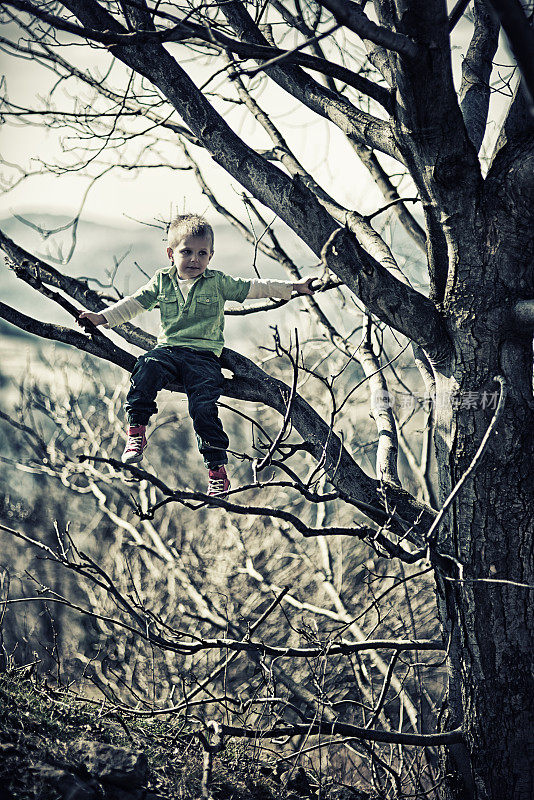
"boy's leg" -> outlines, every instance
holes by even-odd
[[[210,352],[196,351],[183,348],[182,379],[189,403],[189,411],[197,438],[198,446],[207,466],[211,468],[222,466],[228,462],[226,451],[229,445],[229,440],[223,428],[219,417],[216,403],[220,396],[224,381],[218,357]]]
[[[155,400],[158,392],[170,382],[180,379],[180,359],[176,358],[171,348],[156,348],[139,357],[132,373],[130,381],[130,388],[127,395],[125,409],[131,426],[145,426],[153,414],[157,412],[157,406]]]

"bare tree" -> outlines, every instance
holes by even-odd
[[[264,218],[254,199],[277,214],[322,260],[325,267],[382,327],[388,326],[412,342],[416,362],[432,398],[435,457],[439,475],[439,514],[431,505],[403,488],[398,476],[396,423],[386,401],[384,375],[373,384],[373,411],[378,433],[376,477],[370,477],[356,461],[336,429],[341,400],[333,390],[330,421],[295,391],[238,353],[224,351],[224,363],[235,375],[226,385],[227,397],[264,403],[280,413],[302,439],[288,449],[300,449],[317,462],[340,501],[358,509],[370,522],[357,526],[324,526],[323,534],[359,536],[392,558],[411,563],[427,557],[433,566],[449,672],[447,709],[441,723],[451,736],[443,753],[442,796],[449,798],[526,798],[533,794],[531,673],[532,669],[532,461],[534,436],[532,378],[533,279],[532,102],[534,87],[528,53],[533,41],[531,8],[517,0],[473,3],[472,33],[459,90],[454,87],[451,64],[451,32],[469,4],[459,1],[448,17],[444,0],[376,0],[372,14],[362,2],[238,2],[148,4],[142,0],[115,3],[77,2],[41,4],[12,0],[2,10],[17,32],[1,45],[16,57],[31,56],[65,80],[74,78],[93,93],[91,104],[28,109],[4,100],[5,114],[73,128],[84,141],[65,169],[100,168],[128,168],[133,164],[125,157],[128,141],[146,136],[133,167],[160,163],[158,135],[178,137],[180,158],[190,158],[190,147],[202,147],[250,194],[251,213]],[[412,287],[400,270],[395,254],[365,215],[343,205],[316,181],[264,108],[253,76],[258,74],[342,133],[384,193],[387,204],[417,246],[425,249],[429,294]],[[59,302],[75,317],[78,310],[64,295],[96,311],[106,306],[100,294],[36,258],[2,235],[1,243],[22,280]],[[493,60],[501,19],[521,75],[490,158],[479,155],[487,126]],[[61,341],[131,370],[133,358],[97,331],[79,332],[34,320],[1,303],[0,315],[21,328]],[[359,360],[368,381],[381,374],[367,324],[361,348],[354,348],[315,300],[310,308],[336,348]],[[99,77],[72,64],[61,43],[90,41],[105,63],[123,65],[121,86],[114,87],[105,68]],[[254,150],[224,118],[227,102],[248,110],[272,142],[271,149]],[[285,520],[306,536],[320,534],[286,511],[248,505],[244,511]],[[187,49],[202,53],[213,73],[200,89],[193,64],[179,58]],[[150,515],[163,502],[191,502],[196,494],[170,488],[152,476],[164,499],[141,513]],[[416,219],[392,177],[400,173],[422,205],[423,219]],[[272,231],[258,244],[291,270],[295,268]],[[291,470],[295,490],[317,502],[314,484]],[[129,324],[120,330],[125,340],[148,348],[148,336]],[[278,342],[277,351],[293,359],[294,373],[307,367],[288,345]],[[283,452],[284,426],[260,466]],[[231,514],[244,513],[232,496],[214,502]],[[218,204],[220,211],[254,240],[252,232]],[[417,463],[420,478],[428,477],[428,456]],[[280,469],[290,470],[286,458],[276,458]],[[227,94],[210,89],[216,80]]]

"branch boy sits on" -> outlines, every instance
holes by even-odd
[[[183,384],[199,448],[209,472],[208,495],[225,495],[231,486],[225,469],[229,440],[222,426],[216,405],[224,383],[219,359],[223,348],[224,302],[271,297],[289,299],[293,290],[300,294],[313,294],[312,279],[296,282],[233,278],[220,271],[207,269],[215,249],[213,229],[203,217],[191,213],[175,217],[169,226],[167,253],[171,263],[169,268],[158,270],[151,280],[131,295],[110,306],[103,313],[81,312],[79,319],[87,319],[95,325],[117,326],[129,320],[138,314],[159,305],[161,321],[156,347],[139,357],[133,370],[125,407],[129,421],[128,438],[122,457],[124,463],[131,464],[141,462],[146,444],[146,427],[151,416],[157,411],[156,398],[158,392],[168,384],[178,380]]]

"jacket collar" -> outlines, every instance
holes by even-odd
[[[180,280],[177,274],[176,266],[173,264],[169,267],[161,269],[163,273],[168,275],[170,279],[176,281]],[[208,268],[196,279],[203,278],[211,278],[215,276],[215,271]]]

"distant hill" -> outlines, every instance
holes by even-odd
[[[0,337],[10,337],[28,340],[37,340],[40,338],[23,330],[22,330],[6,321],[0,318]]]

